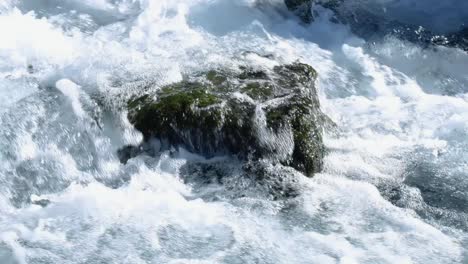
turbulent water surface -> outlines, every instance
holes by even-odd
[[[305,26],[287,12],[282,1],[221,0],[1,0],[0,6],[0,263],[397,263],[468,263],[468,54],[460,49],[441,47],[423,47],[388,35],[370,43],[354,35],[348,26],[331,22],[332,11],[316,6],[314,23]],[[335,121],[339,130],[325,135],[327,152],[324,171],[313,178],[296,175],[299,192],[295,197],[276,199],[266,186],[236,175],[234,161],[221,157],[235,174],[222,182],[208,181],[182,173],[185,164],[193,160],[212,162],[183,150],[163,153],[154,157],[141,155],[121,165],[116,153],[123,145],[140,143],[142,137],[127,121],[124,102],[129,96],[141,93],[141,88],[150,81],[156,87],[180,80],[183,74],[218,67],[236,67],[239,63],[268,64],[289,63],[298,60],[314,65],[319,74],[318,86],[323,111]],[[389,0],[353,1],[349,8],[364,7],[376,9],[375,13],[401,17],[402,22],[415,21],[438,32],[455,28],[468,19],[466,1]]]

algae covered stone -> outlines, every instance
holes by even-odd
[[[324,151],[322,136],[322,123],[326,119],[320,108],[315,87],[316,71],[309,65],[297,62],[265,69],[242,67],[238,70],[213,70],[188,76],[182,81],[165,86],[153,93],[134,98],[128,102],[129,120],[142,133],[146,141],[155,138],[160,139],[164,148],[181,146],[190,151],[210,157],[218,155],[229,154],[237,155],[239,159],[247,161],[266,160],[271,163],[290,166],[310,176],[321,170]]]

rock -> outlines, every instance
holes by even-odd
[[[313,21],[312,7],[316,4],[332,10],[335,14],[333,21],[349,25],[353,33],[360,37],[370,41],[381,38],[388,35],[396,36],[400,39],[422,45],[426,47],[431,45],[453,47],[468,51],[468,27],[463,26],[458,30],[453,32],[437,33],[419,25],[404,23],[385,15],[384,8],[373,8],[366,5],[360,5],[350,1],[338,0],[283,0],[288,9],[296,14],[305,23],[309,23]]]
[[[338,4],[331,6],[327,6],[337,14],[338,20],[345,24],[349,24],[353,33],[367,40],[372,41],[376,39],[380,39],[385,36],[391,35],[403,40],[418,44],[424,47],[435,46],[455,47],[467,51],[468,45],[467,29],[463,27],[460,31],[452,32],[447,32],[443,34],[437,33],[430,30],[419,25],[404,23],[380,13],[375,13],[367,9],[356,7],[341,6]],[[348,9],[352,8],[352,12]]]
[[[285,3],[288,9],[293,12],[305,23],[309,23],[313,21],[313,17],[312,10],[313,1],[307,0],[285,0]]]
[[[464,26],[460,31],[453,33],[449,35],[448,40],[449,46],[454,47],[456,47],[468,52],[468,26]]]
[[[163,149],[181,146],[189,151],[209,157],[227,154],[235,154],[240,160],[249,161],[267,160],[272,164],[280,164],[292,167],[310,176],[322,169],[322,161],[325,150],[322,140],[323,123],[327,121],[327,117],[321,112],[315,87],[316,71],[309,65],[297,62],[292,64],[277,66],[271,69],[256,69],[242,66],[237,72],[226,70],[214,70],[186,77],[183,81],[165,86],[156,92],[132,99],[128,102],[129,120],[143,135],[146,142],[154,138],[160,138]]]
[[[30,203],[37,205],[38,205],[42,207],[47,207],[51,202],[50,200],[46,199],[38,199],[40,200],[35,200]]]
[[[293,168],[279,164],[273,165],[269,162],[264,160],[240,163],[236,160],[228,158],[222,158],[220,159],[189,161],[182,166],[180,170],[181,179],[192,187],[193,192],[204,195],[203,199],[209,200],[219,196],[234,198],[244,197],[252,195],[258,197],[258,195],[264,195],[268,198],[275,200],[279,199],[297,197],[300,193],[301,185],[297,175],[299,172]],[[207,185],[218,186],[213,188],[206,188]],[[216,188],[222,186],[222,189]]]

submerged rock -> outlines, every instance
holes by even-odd
[[[415,24],[404,23],[386,15],[383,8],[373,8],[350,1],[338,0],[283,0],[288,9],[294,13],[305,23],[309,23],[313,21],[313,15],[312,6],[319,5],[332,10],[335,14],[334,21],[349,25],[353,33],[367,40],[375,40],[387,35],[395,36],[403,40],[426,46],[434,45],[450,47],[455,47],[468,52],[468,27],[461,25],[459,29],[451,32],[446,32],[442,34]]]
[[[328,119],[320,110],[315,84],[317,73],[311,66],[297,62],[292,64],[277,66],[272,69],[258,69],[243,67],[236,72],[225,70],[214,70],[187,77],[183,81],[165,86],[156,92],[132,99],[128,102],[129,120],[143,135],[146,142],[156,137],[161,140],[163,148],[182,146],[189,151],[209,157],[222,154],[234,154],[241,160],[252,162],[266,160],[272,164],[280,164],[292,167],[310,176],[322,169],[323,159],[325,149],[322,140],[322,125]]]
[[[198,192],[204,196],[207,200],[221,196],[233,198],[253,195],[257,197],[260,195],[274,200],[299,196],[301,187],[300,182],[297,176],[298,171],[290,167],[279,164],[274,165],[265,160],[239,163],[239,160],[224,157],[220,159],[190,161],[183,165],[180,171],[181,179],[192,187],[194,192]],[[222,186],[222,190],[220,194],[218,188],[206,188],[207,185],[218,186]]]
[[[284,2],[288,9],[295,13],[303,22],[308,23],[312,22],[313,20],[312,7],[314,1],[308,0],[285,0]]]
[[[461,29],[461,30],[451,34],[448,36],[448,40],[449,46],[456,47],[468,52],[468,26],[466,26]]]

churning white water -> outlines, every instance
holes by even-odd
[[[315,23],[305,26],[287,12],[281,1],[225,0],[3,0],[0,4],[0,263],[386,263],[468,263],[468,54],[455,48],[423,48],[390,36],[370,44],[354,35],[347,26],[329,22],[333,12],[317,6]],[[319,73],[318,87],[324,112],[336,122],[338,130],[326,135],[327,154],[324,171],[311,179],[296,173],[300,190],[298,197],[275,199],[266,187],[235,175],[236,164],[226,159],[226,166],[231,166],[235,174],[222,182],[206,182],[181,172],[187,161],[205,159],[182,150],[155,157],[141,155],[122,165],[115,152],[124,145],[141,142],[142,136],[128,123],[123,102],[149,82],[161,85],[180,80],[185,73],[216,67],[233,67],[244,62],[273,65],[296,60],[312,64]],[[465,1],[387,1],[374,1],[388,7],[389,12],[441,30],[467,18]],[[354,1],[354,5],[366,5],[370,1]],[[255,54],[274,56],[274,61]]]

